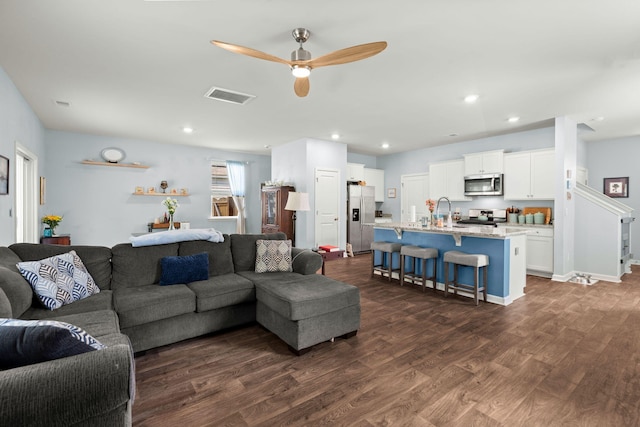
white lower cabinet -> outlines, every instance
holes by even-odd
[[[527,237],[527,273],[535,275],[543,272],[545,277],[553,273],[554,240],[553,233],[553,229],[549,228],[530,228]]]

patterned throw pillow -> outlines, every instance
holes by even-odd
[[[291,240],[256,240],[256,255],[255,272],[259,273],[270,272],[287,272],[292,271],[291,244]]]
[[[54,310],[78,300],[83,299],[101,291],[74,250],[67,253],[37,261],[27,261],[16,264],[21,274],[31,285],[34,291],[43,305],[50,310]]]
[[[103,349],[105,346],[81,328],[67,323],[47,320],[35,321],[29,321],[13,319],[0,319],[0,369],[10,369],[15,367],[28,365]]]

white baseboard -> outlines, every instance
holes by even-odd
[[[590,275],[592,279],[601,281],[605,281],[615,283],[619,283],[621,282],[620,278],[614,276],[602,275],[593,273],[572,271],[572,272],[562,275],[558,275],[554,274],[552,277],[552,281],[567,282],[573,277],[577,274]]]

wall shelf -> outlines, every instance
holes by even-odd
[[[99,166],[120,167],[132,168],[143,169],[147,169],[150,167],[146,165],[145,165],[129,163],[116,163],[102,162],[94,161],[84,160],[80,163],[87,165]]]
[[[137,196],[155,196],[176,197],[183,197],[190,196],[190,194],[189,193],[183,194],[176,194],[157,192],[159,193],[135,193],[135,192],[131,194]]]

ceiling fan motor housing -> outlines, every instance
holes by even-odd
[[[291,52],[291,61],[306,61],[311,60],[311,53],[301,47]]]

